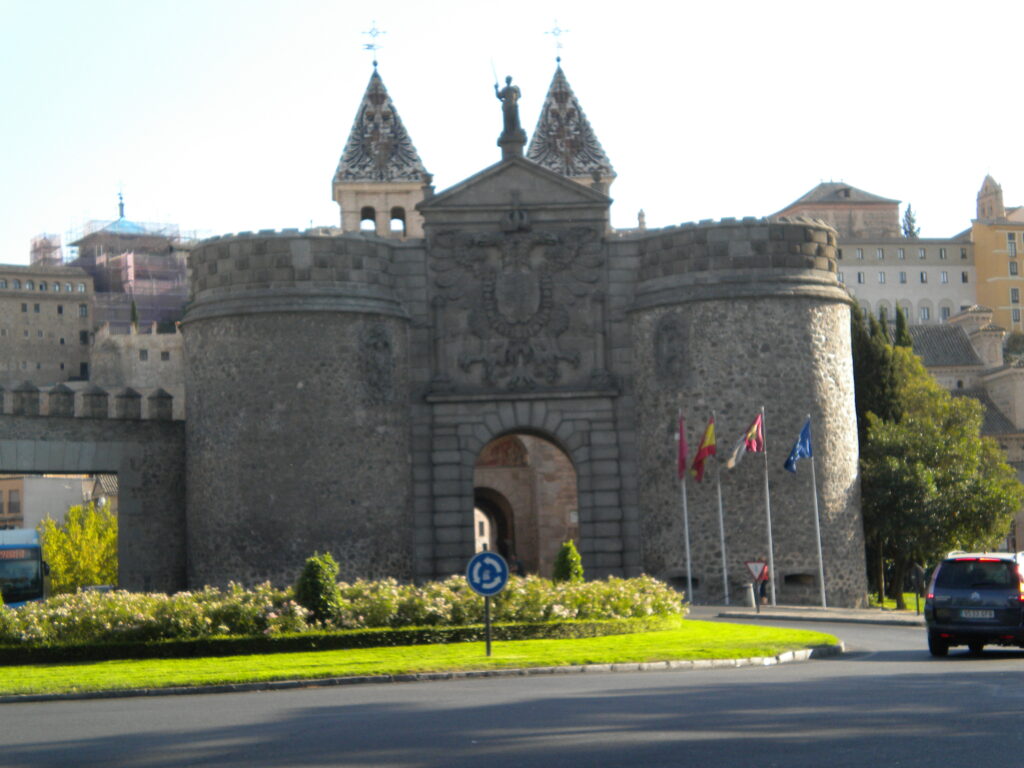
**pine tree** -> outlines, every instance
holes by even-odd
[[[911,239],[915,239],[919,236],[920,228],[916,226],[916,217],[912,210],[912,206],[908,204],[903,217],[902,224],[902,233],[904,238]]]
[[[896,311],[896,325],[894,341],[893,342],[895,346],[913,348],[912,339],[909,333],[906,316],[901,308],[897,306]]]
[[[575,583],[584,581],[584,572],[581,558],[572,539],[563,543],[554,564],[552,580],[556,582],[566,582]]]

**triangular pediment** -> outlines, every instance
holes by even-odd
[[[519,204],[530,207],[556,208],[561,207],[608,207],[612,201],[607,195],[579,184],[523,158],[512,158],[491,166],[416,206],[423,212],[448,208],[500,208],[508,205],[511,198],[515,196]]]

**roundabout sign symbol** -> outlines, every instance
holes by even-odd
[[[483,551],[475,555],[470,561],[467,567],[466,576],[470,587],[477,593],[486,598],[500,593],[506,585],[509,577],[509,568],[503,557],[497,553],[489,551]]]
[[[486,652],[487,657],[491,656],[491,635],[490,598],[502,591],[508,582],[509,574],[509,568],[503,557],[495,552],[485,550],[474,555],[467,566],[466,573],[467,582],[472,590],[484,597],[484,609]]]

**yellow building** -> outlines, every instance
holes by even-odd
[[[1002,189],[991,176],[986,176],[977,197],[977,217],[972,221],[971,234],[975,255],[977,303],[993,309],[993,322],[1013,332],[1024,331],[1022,316],[1024,301],[1024,207],[1006,208],[1003,202]]]

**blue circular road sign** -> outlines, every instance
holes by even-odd
[[[496,595],[506,586],[509,575],[509,568],[503,557],[496,552],[484,551],[475,555],[470,561],[467,567],[466,576],[470,587],[477,593],[486,597]]]

